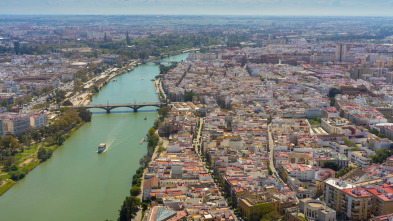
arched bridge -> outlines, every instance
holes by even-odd
[[[166,103],[162,103],[156,102],[158,103],[141,103],[117,104],[112,104],[100,105],[102,104],[94,105],[89,105],[75,106],[78,107],[84,107],[88,109],[95,108],[100,108],[106,110],[107,113],[110,113],[111,110],[116,108],[123,107],[127,107],[133,109],[134,112],[137,112],[140,108],[149,106],[158,107],[158,108],[161,107],[168,105]]]
[[[181,62],[173,61],[155,61],[154,64],[159,65],[163,63],[167,63],[172,64],[179,63]]]

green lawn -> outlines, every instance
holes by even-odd
[[[302,217],[303,216],[298,216],[298,218],[302,220],[307,221],[306,218]]]
[[[311,125],[320,126],[321,124],[321,123],[313,119],[309,119],[308,121],[309,121]]]
[[[6,183],[0,186],[0,196],[10,188],[11,188],[11,187],[15,182],[9,179],[5,181]]]
[[[20,168],[22,168],[26,170],[26,171],[30,171],[40,164],[39,160],[35,160],[34,162],[34,160],[27,165],[23,167]]]
[[[10,175],[6,173],[3,173],[0,175],[0,179],[4,180],[9,179]]]

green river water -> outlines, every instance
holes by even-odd
[[[97,109],[92,112],[102,112],[93,114],[92,122],[86,124],[79,129],[60,147],[54,153],[51,159],[41,164],[4,194],[0,198],[0,220],[24,220],[35,221],[54,220],[58,221],[87,220],[117,220],[118,212],[123,201],[129,194],[132,176],[139,166],[139,159],[147,152],[146,143],[139,144],[157,117],[156,108],[145,107],[135,114],[132,109],[122,108],[114,109],[111,114],[106,114],[103,110]],[[114,104],[146,102],[157,102],[157,97],[155,93],[152,78],[158,74],[159,70],[158,65],[149,63],[138,67],[132,71],[117,77],[103,88],[93,99],[92,104]],[[188,54],[182,54],[164,59],[164,60],[177,61],[185,60]],[[99,143],[107,143],[107,151],[97,155],[96,150]]]

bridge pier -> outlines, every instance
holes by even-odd
[[[110,113],[110,109],[106,109],[106,113],[109,114]]]
[[[133,108],[134,113],[135,112],[138,112],[137,108]]]

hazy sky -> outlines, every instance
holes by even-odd
[[[188,14],[231,15],[318,15],[370,16],[393,16],[393,0],[0,0],[0,14],[115,14],[179,14],[184,15]]]

